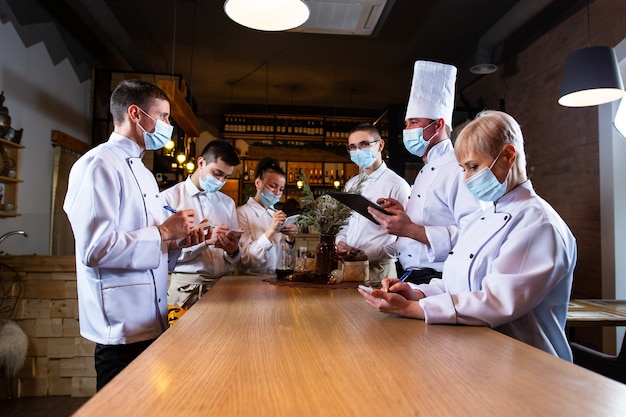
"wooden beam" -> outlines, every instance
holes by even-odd
[[[199,124],[198,120],[191,107],[187,102],[183,94],[177,86],[177,80],[158,80],[157,84],[167,95],[171,102],[171,113],[173,118],[176,122],[188,136],[197,137],[200,135]]]
[[[69,149],[78,153],[83,154],[90,149],[90,145],[63,132],[56,130],[52,130],[51,135],[51,142],[58,145]]]

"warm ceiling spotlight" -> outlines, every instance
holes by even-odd
[[[305,23],[309,17],[310,13],[308,5],[302,0],[226,0],[224,4],[224,9],[229,18],[241,25],[254,29],[265,31],[282,31],[292,29]]]

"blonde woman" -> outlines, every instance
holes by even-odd
[[[506,113],[495,111],[484,111],[461,131],[455,145],[455,154],[465,173],[465,184],[475,197],[492,204],[482,212],[470,218],[463,225],[457,242],[444,264],[443,277],[420,285],[401,283],[396,279],[384,279],[381,290],[374,290],[371,295],[361,291],[367,302],[379,310],[424,320],[430,324],[463,324],[489,327],[571,362],[572,355],[564,330],[577,253],[575,240],[567,225],[548,203],[536,194],[526,173],[526,161],[521,130],[517,122]]]

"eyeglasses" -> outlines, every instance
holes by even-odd
[[[357,150],[362,150],[368,148],[372,145],[380,141],[381,140],[375,140],[373,141],[363,141],[357,144],[358,145],[352,144],[346,146],[346,148],[348,152],[352,152]]]

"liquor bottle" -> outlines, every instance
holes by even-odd
[[[327,169],[325,172],[324,180],[324,184],[328,184],[330,183],[330,179],[329,174]]]
[[[294,175],[293,168],[290,168],[289,170],[288,179],[288,183],[290,184],[294,183]]]

